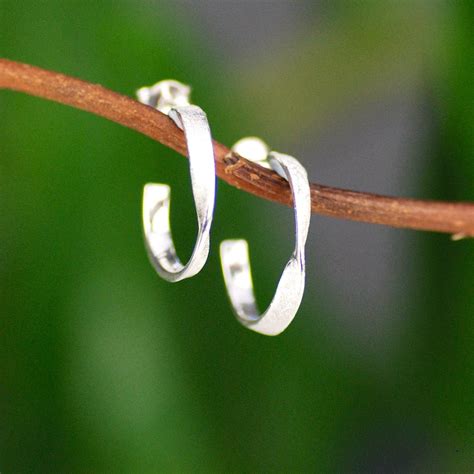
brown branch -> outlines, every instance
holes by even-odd
[[[57,73],[0,58],[0,88],[15,90],[61,103],[96,114],[137,131],[165,145],[186,156],[186,147],[183,134],[167,116],[128,97],[122,96],[99,85],[92,84]],[[401,198],[395,198],[334,188],[316,184],[311,184],[313,213],[371,223],[422,230],[445,232],[462,236],[474,236],[474,204],[427,201]],[[263,198],[290,206],[292,201],[288,184],[276,174],[247,161],[232,153],[224,145],[214,142],[217,175],[231,185]]]

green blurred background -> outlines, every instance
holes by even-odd
[[[297,319],[283,335],[271,339],[246,330],[235,321],[227,301],[219,267],[218,244],[223,238],[248,238],[260,307],[269,302],[292,245],[292,212],[219,183],[210,257],[206,268],[195,278],[173,285],[160,280],[148,262],[142,240],[140,216],[142,186],[149,181],[169,183],[173,191],[172,226],[180,255],[189,255],[194,239],[195,219],[186,161],[158,143],[103,119],[64,106],[9,91],[0,91],[0,415],[0,472],[16,472],[471,472],[474,468],[474,241],[451,242],[448,236],[379,227],[314,216],[308,247],[308,284]],[[312,181],[366,191],[433,199],[474,200],[473,2],[432,2],[194,1],[0,1],[0,55],[72,75],[131,96],[136,88],[170,77],[193,85],[193,100],[207,111],[214,137],[229,145],[246,134],[260,135],[275,149],[296,155],[307,167]]]

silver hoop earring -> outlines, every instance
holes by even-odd
[[[196,210],[198,225],[198,234],[191,258],[186,265],[182,264],[176,252],[172,237],[169,218],[170,206],[170,187],[165,184],[149,183],[145,185],[143,195],[143,221],[145,244],[152,264],[159,275],[167,281],[175,282],[194,276],[202,269],[208,257],[210,241],[209,235],[213,216],[216,181],[214,155],[211,134],[206,115],[202,109],[189,103],[190,87],[173,80],[164,80],[150,87],[143,87],[136,92],[140,102],[153,107],[168,115],[185,134],[188,152],[192,189]]]
[[[305,281],[305,255],[304,251],[308,233],[311,215],[311,207],[310,188],[306,171],[302,165],[293,157],[269,150],[265,143],[257,138],[250,137],[241,140],[234,145],[233,150],[240,155],[267,168],[271,168],[289,182],[292,192],[294,204],[296,241],[294,251],[282,274],[272,301],[266,311],[261,315],[258,310],[255,299],[248,252],[248,243],[244,240],[226,240],[221,243],[220,248],[221,261],[225,284],[232,305],[238,320],[251,330],[267,335],[277,335],[284,331],[294,318],[301,303],[304,291]]]

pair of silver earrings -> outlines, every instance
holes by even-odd
[[[143,87],[136,92],[139,101],[167,114],[184,133],[188,152],[192,189],[198,221],[198,235],[192,255],[187,264],[183,265],[177,255],[172,237],[169,218],[170,204],[170,187],[165,184],[145,184],[143,196],[143,221],[145,244],[152,264],[159,275],[167,281],[176,282],[196,275],[203,267],[207,260],[210,246],[210,232],[214,208],[216,181],[214,155],[211,134],[206,115],[202,109],[190,103],[190,88],[174,80],[166,80],[149,87]],[[310,189],[306,170],[295,158],[270,150],[264,142],[257,138],[252,137],[242,139],[233,146],[232,150],[243,157],[277,173],[289,182],[293,196],[295,219],[295,248],[281,276],[273,299],[265,312],[260,314],[256,304],[250,267],[247,241],[241,239],[223,241],[220,246],[220,256],[224,279],[229,298],[237,318],[241,323],[250,329],[265,335],[277,335],[286,329],[295,316],[302,300],[305,283],[305,248],[311,216],[311,206]]]

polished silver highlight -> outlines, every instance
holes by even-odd
[[[281,276],[274,296],[267,310],[262,315],[257,308],[252,280],[247,242],[241,239],[223,241],[220,246],[220,252],[222,268],[227,291],[238,320],[250,329],[266,335],[277,335],[284,331],[295,317],[303,297],[305,282],[305,255],[304,251],[310,223],[311,213],[311,207],[310,188],[306,171],[302,165],[293,157],[273,151],[269,153],[267,145],[258,138],[251,137],[241,140],[234,145],[233,150],[245,158],[276,171],[289,182],[293,194],[295,218],[296,238],[294,251]],[[261,159],[265,150],[266,159]]]
[[[172,108],[176,108],[182,106],[190,105],[190,101],[191,87],[174,80],[163,80],[149,87],[141,87],[136,93],[138,100],[142,103],[154,107],[163,113],[168,114]]]
[[[170,208],[170,187],[165,184],[150,183],[145,185],[143,196],[143,223],[146,247],[152,264],[161,277],[172,282],[178,281],[194,276],[202,269],[208,258],[210,241],[209,235],[214,209],[216,181],[214,155],[211,135],[206,115],[202,109],[189,103],[190,88],[176,81],[166,80],[149,87],[140,88],[136,93],[140,102],[153,107],[168,115],[185,134],[188,152],[192,188],[198,223],[198,233],[196,243],[191,258],[184,266],[177,255],[172,237],[169,218]]]

